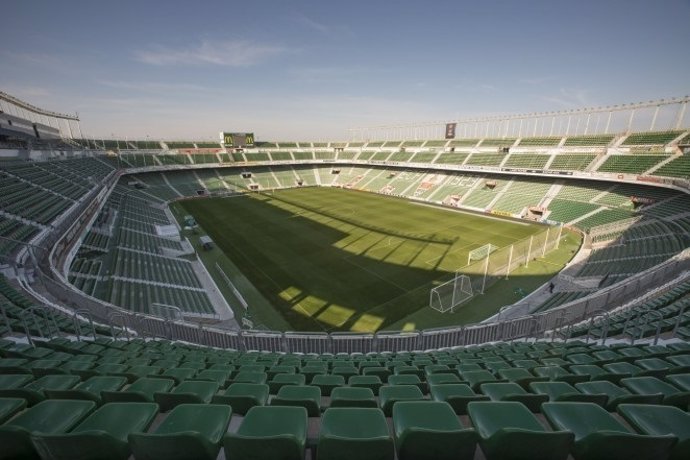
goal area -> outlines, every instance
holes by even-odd
[[[454,312],[455,308],[470,300],[473,296],[472,286],[468,276],[456,272],[454,278],[442,284],[431,289],[429,303],[430,307],[442,313],[449,311]]]

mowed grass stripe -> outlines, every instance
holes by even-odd
[[[416,205],[403,199],[330,188],[279,190],[269,195],[251,195],[242,198],[191,200],[183,202],[183,206],[200,224],[295,330],[361,330],[382,328],[422,308],[428,308],[428,289],[467,263],[467,251],[488,243],[502,247],[542,230],[539,225],[521,225]]]

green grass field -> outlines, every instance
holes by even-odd
[[[178,216],[182,213],[192,214],[202,228],[216,243],[217,249],[201,255],[207,265],[219,263],[250,303],[250,313],[268,328],[310,331],[372,331],[394,327],[408,329],[475,321],[491,315],[500,306],[518,299],[506,298],[499,282],[485,294],[453,314],[441,314],[428,307],[430,288],[451,277],[454,271],[467,265],[468,251],[489,243],[501,248],[545,230],[540,225],[448,210],[393,197],[329,188],[277,190],[272,194],[251,194],[239,197],[188,200],[178,203],[184,209],[172,208]],[[538,261],[530,265],[533,269],[510,278],[512,282],[533,289],[560,270],[580,243],[574,240],[554,261]],[[490,301],[493,295],[495,307],[471,307]]]

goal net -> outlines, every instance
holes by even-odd
[[[429,302],[431,308],[443,313],[449,311],[454,312],[454,308],[470,300],[473,296],[472,286],[468,276],[457,273],[453,279],[431,289]]]
[[[483,259],[499,248],[499,247],[491,244],[487,244],[469,252],[468,256],[468,260],[467,264],[469,265],[473,260],[479,260]]]

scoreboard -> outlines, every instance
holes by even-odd
[[[220,137],[222,142],[226,148],[243,148],[248,147],[250,148],[254,146],[254,133],[245,133],[225,132],[221,132]]]

